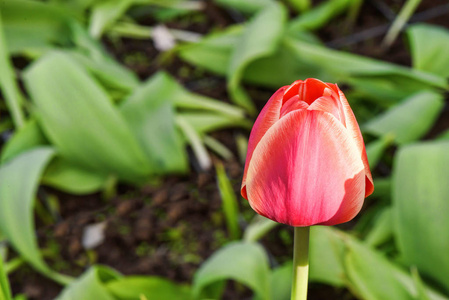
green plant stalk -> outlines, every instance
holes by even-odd
[[[238,221],[238,208],[237,199],[234,193],[231,182],[227,176],[226,172],[223,165],[220,163],[215,164],[218,182],[219,190],[222,199],[223,205],[223,209],[230,238],[233,240],[237,240],[241,237],[241,233]]]
[[[353,27],[359,15],[361,7],[363,3],[363,0],[352,0],[350,5],[349,6],[346,20],[347,28],[348,29],[354,28]]]
[[[292,289],[291,300],[307,300],[308,283],[309,261],[309,237],[310,227],[294,227],[294,247],[293,270],[293,274]]]
[[[390,47],[397,37],[404,26],[413,14],[416,9],[422,0],[407,0],[407,1],[402,8],[386,35],[382,43],[383,47]]]
[[[302,13],[310,9],[311,7],[311,0],[289,0],[289,3],[293,6],[295,10]]]
[[[201,139],[199,135],[191,125],[181,116],[176,116],[176,123],[183,133],[186,139],[191,146],[201,168],[201,169],[205,170],[209,169],[212,164],[211,160],[204,145],[203,144]]]
[[[9,53],[7,49],[6,42],[3,31],[2,18],[0,11],[0,86],[3,90],[6,103],[14,124],[17,129],[23,126],[25,118],[20,106],[23,98],[17,85],[14,79],[15,78],[14,73],[13,67],[9,59]]]

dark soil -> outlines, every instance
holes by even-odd
[[[203,261],[229,240],[226,230],[214,171],[197,172],[192,158],[192,173],[188,177],[174,176],[163,179],[157,184],[135,188],[128,186],[119,186],[117,195],[107,200],[100,194],[77,196],[62,193],[42,186],[40,200],[45,202],[45,195],[54,195],[59,199],[60,211],[53,224],[46,224],[36,215],[38,226],[37,233],[41,247],[52,250],[47,262],[55,269],[76,277],[93,264],[105,264],[124,274],[140,274],[161,276],[178,282],[191,283],[193,275]],[[410,65],[410,54],[400,38],[389,50],[382,50],[379,45],[390,21],[389,14],[397,11],[404,1],[365,1],[355,25],[348,24],[345,18],[338,18],[318,32],[319,36],[332,47],[346,50],[368,56],[405,65]],[[132,69],[144,80],[162,68],[169,72],[192,91],[227,101],[226,86],[224,79],[194,68],[169,55],[160,55],[150,40],[105,40],[105,44],[118,60]],[[31,300],[51,300],[60,292],[61,287],[38,274],[26,266],[22,266],[10,276],[14,294],[23,293]],[[245,19],[243,15],[222,9],[208,2],[206,6],[207,17],[192,17],[188,23],[183,19],[169,22],[168,27],[189,30],[205,34],[211,31]],[[291,228],[280,227],[262,241],[273,257],[280,263],[291,257]],[[91,250],[85,250],[81,242],[85,226],[105,221],[106,226],[104,243]],[[347,291],[312,283],[309,300],[327,299],[354,299]],[[238,159],[223,162],[237,194],[240,188],[243,166]],[[237,156],[234,136],[238,133],[248,136],[249,132],[231,129],[216,133],[214,137],[223,142]],[[250,293],[230,284],[223,299],[250,299]],[[260,109],[273,91],[265,91],[249,87]],[[424,0],[419,8],[420,13],[448,3],[442,0]],[[447,112],[432,132],[433,136],[449,126]],[[240,203],[242,214],[247,217],[255,215],[243,199]],[[373,37],[362,32],[380,26],[386,27],[381,34]],[[428,23],[448,25],[447,17],[427,18]],[[156,20],[146,19],[141,23],[155,25]]]

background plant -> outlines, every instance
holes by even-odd
[[[94,265],[78,278],[61,275],[48,265],[35,237],[35,216],[40,220],[58,207],[50,203],[42,210],[36,196],[40,184],[70,193],[83,195],[99,191],[108,202],[121,186],[146,186],[173,174],[189,174],[212,167],[211,152],[225,162],[235,154],[212,136],[213,132],[226,128],[249,129],[259,104],[254,90],[274,90],[297,79],[315,77],[344,87],[364,134],[371,166],[375,171],[375,194],[367,200],[364,214],[348,229],[315,228],[311,249],[311,281],[346,289],[360,299],[449,299],[449,261],[446,254],[449,244],[447,169],[449,129],[441,126],[429,135],[442,113],[446,117],[449,61],[446,54],[449,43],[449,33],[446,28],[421,22],[407,25],[403,34],[410,52],[411,67],[396,64],[331,48],[316,34],[336,20],[344,20],[348,29],[362,16],[360,10],[366,2],[357,0],[329,0],[317,5],[308,1],[251,1],[215,0],[214,5],[232,14],[239,21],[231,26],[212,30],[204,35],[187,30],[171,29],[167,24],[165,37],[174,40],[174,48],[162,51],[157,60],[168,65],[178,58],[205,74],[223,79],[232,104],[193,92],[167,72],[159,71],[144,80],[122,65],[105,50],[104,42],[125,39],[157,40],[160,27],[140,22],[142,13],[163,25],[203,14],[205,3],[200,1],[113,1],[78,0],[64,1],[5,0],[0,3],[0,86],[2,99],[0,129],[5,137],[1,153],[0,180],[0,240],[8,241],[0,244],[0,299],[12,299],[5,275],[26,263],[46,276],[66,286],[59,299],[219,299],[227,280],[237,281],[254,292],[254,299],[289,299],[290,262],[274,259],[258,240],[280,234],[273,223],[253,217],[237,201],[238,178],[228,178],[220,163],[216,164],[227,234],[223,247],[201,265],[190,284],[180,284],[155,276],[124,276],[107,266]],[[240,135],[238,143],[244,147],[245,141]],[[11,256],[9,246],[19,255]]]

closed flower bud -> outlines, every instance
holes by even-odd
[[[270,98],[258,117],[251,131],[241,191],[242,195],[256,212],[272,220],[293,226],[334,225],[346,222],[354,218],[360,210],[366,197],[372,193],[374,188],[363,139],[355,117],[344,95],[336,84],[325,83],[316,79],[307,79],[303,81],[299,80],[288,86],[282,87]]]

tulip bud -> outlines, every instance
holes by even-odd
[[[336,84],[325,83],[316,79],[297,80],[291,85],[280,88],[269,100],[257,118],[250,135],[241,192],[256,212],[272,220],[293,226],[334,225],[349,221],[355,217],[362,207],[364,198],[373,193],[374,188],[363,139],[356,119],[344,95]]]

